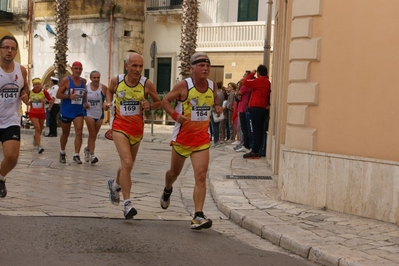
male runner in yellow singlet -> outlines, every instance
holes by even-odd
[[[215,106],[216,113],[221,113],[222,109],[218,104],[218,100],[216,90],[216,84],[212,81],[208,79],[211,64],[208,56],[203,53],[197,53],[192,55],[190,60],[192,67],[192,77],[183,80],[174,86],[174,88],[166,95],[162,101],[162,105],[165,111],[176,121],[171,143],[172,149],[171,162],[171,166],[165,175],[165,187],[160,200],[161,207],[164,209],[168,208],[172,191],[172,185],[180,174],[186,158],[190,157],[194,171],[195,184],[193,196],[195,211],[190,228],[196,230],[210,228],[212,225],[212,220],[206,217],[203,212],[203,208],[206,194],[206,178],[208,169],[210,140],[209,123],[212,106]],[[171,102],[177,98],[176,108],[172,107]]]
[[[131,185],[131,173],[143,135],[144,129],[143,109],[146,110],[157,109],[161,107],[161,102],[157,93],[155,87],[151,81],[141,75],[143,68],[143,60],[142,56],[136,53],[130,53],[125,60],[125,67],[128,74],[122,74],[111,79],[110,84],[106,93],[106,101],[104,105],[105,112],[112,106],[112,102],[115,97],[115,103],[113,107],[112,137],[120,157],[121,165],[118,170],[116,179],[108,180],[108,187],[110,191],[110,199],[113,204],[118,205],[120,201],[119,191],[122,191],[124,202],[124,213],[125,219],[131,219],[137,214],[137,210],[133,207],[130,199]],[[149,94],[152,99],[152,105],[146,100]]]

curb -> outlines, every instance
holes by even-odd
[[[241,188],[239,184],[236,180],[230,180],[225,178],[225,174],[233,174],[232,162],[234,158],[242,155],[234,154],[229,154],[215,159],[211,164],[209,170],[209,183],[211,194],[215,201],[220,211],[236,224],[246,229],[277,246],[281,247],[312,262],[328,266],[354,266],[399,265],[391,261],[340,245],[333,236],[328,240],[299,226],[305,222],[299,218],[295,221],[295,215],[288,215],[281,211],[289,205],[297,206],[297,208],[303,208],[314,209],[310,207],[283,201],[266,199],[269,207],[259,209],[251,204],[250,199],[245,196],[245,188]],[[258,200],[263,200],[261,195]]]

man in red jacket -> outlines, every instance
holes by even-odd
[[[252,88],[252,90],[248,105],[252,123],[253,141],[252,139],[251,151],[243,155],[243,158],[250,159],[255,159],[260,157],[259,153],[262,145],[262,139],[265,134],[264,129],[264,125],[266,122],[269,115],[270,82],[268,78],[268,71],[265,65],[259,65],[257,69],[252,71],[244,80],[243,85],[247,87]],[[255,72],[258,77],[254,79]]]

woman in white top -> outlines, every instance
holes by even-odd
[[[90,74],[90,78],[91,82],[87,86],[87,100],[90,107],[86,110],[85,119],[86,125],[89,132],[88,145],[84,148],[85,157],[85,161],[94,164],[98,162],[98,158],[94,154],[95,147],[95,143],[97,136],[102,124],[104,116],[103,104],[105,100],[105,96],[107,88],[105,85],[100,83],[100,79],[101,75],[99,71],[94,70]]]

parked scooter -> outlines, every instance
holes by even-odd
[[[25,112],[25,114],[21,116],[21,127],[27,129],[29,129],[32,125],[33,127],[33,125],[29,118],[29,113],[27,112]]]

